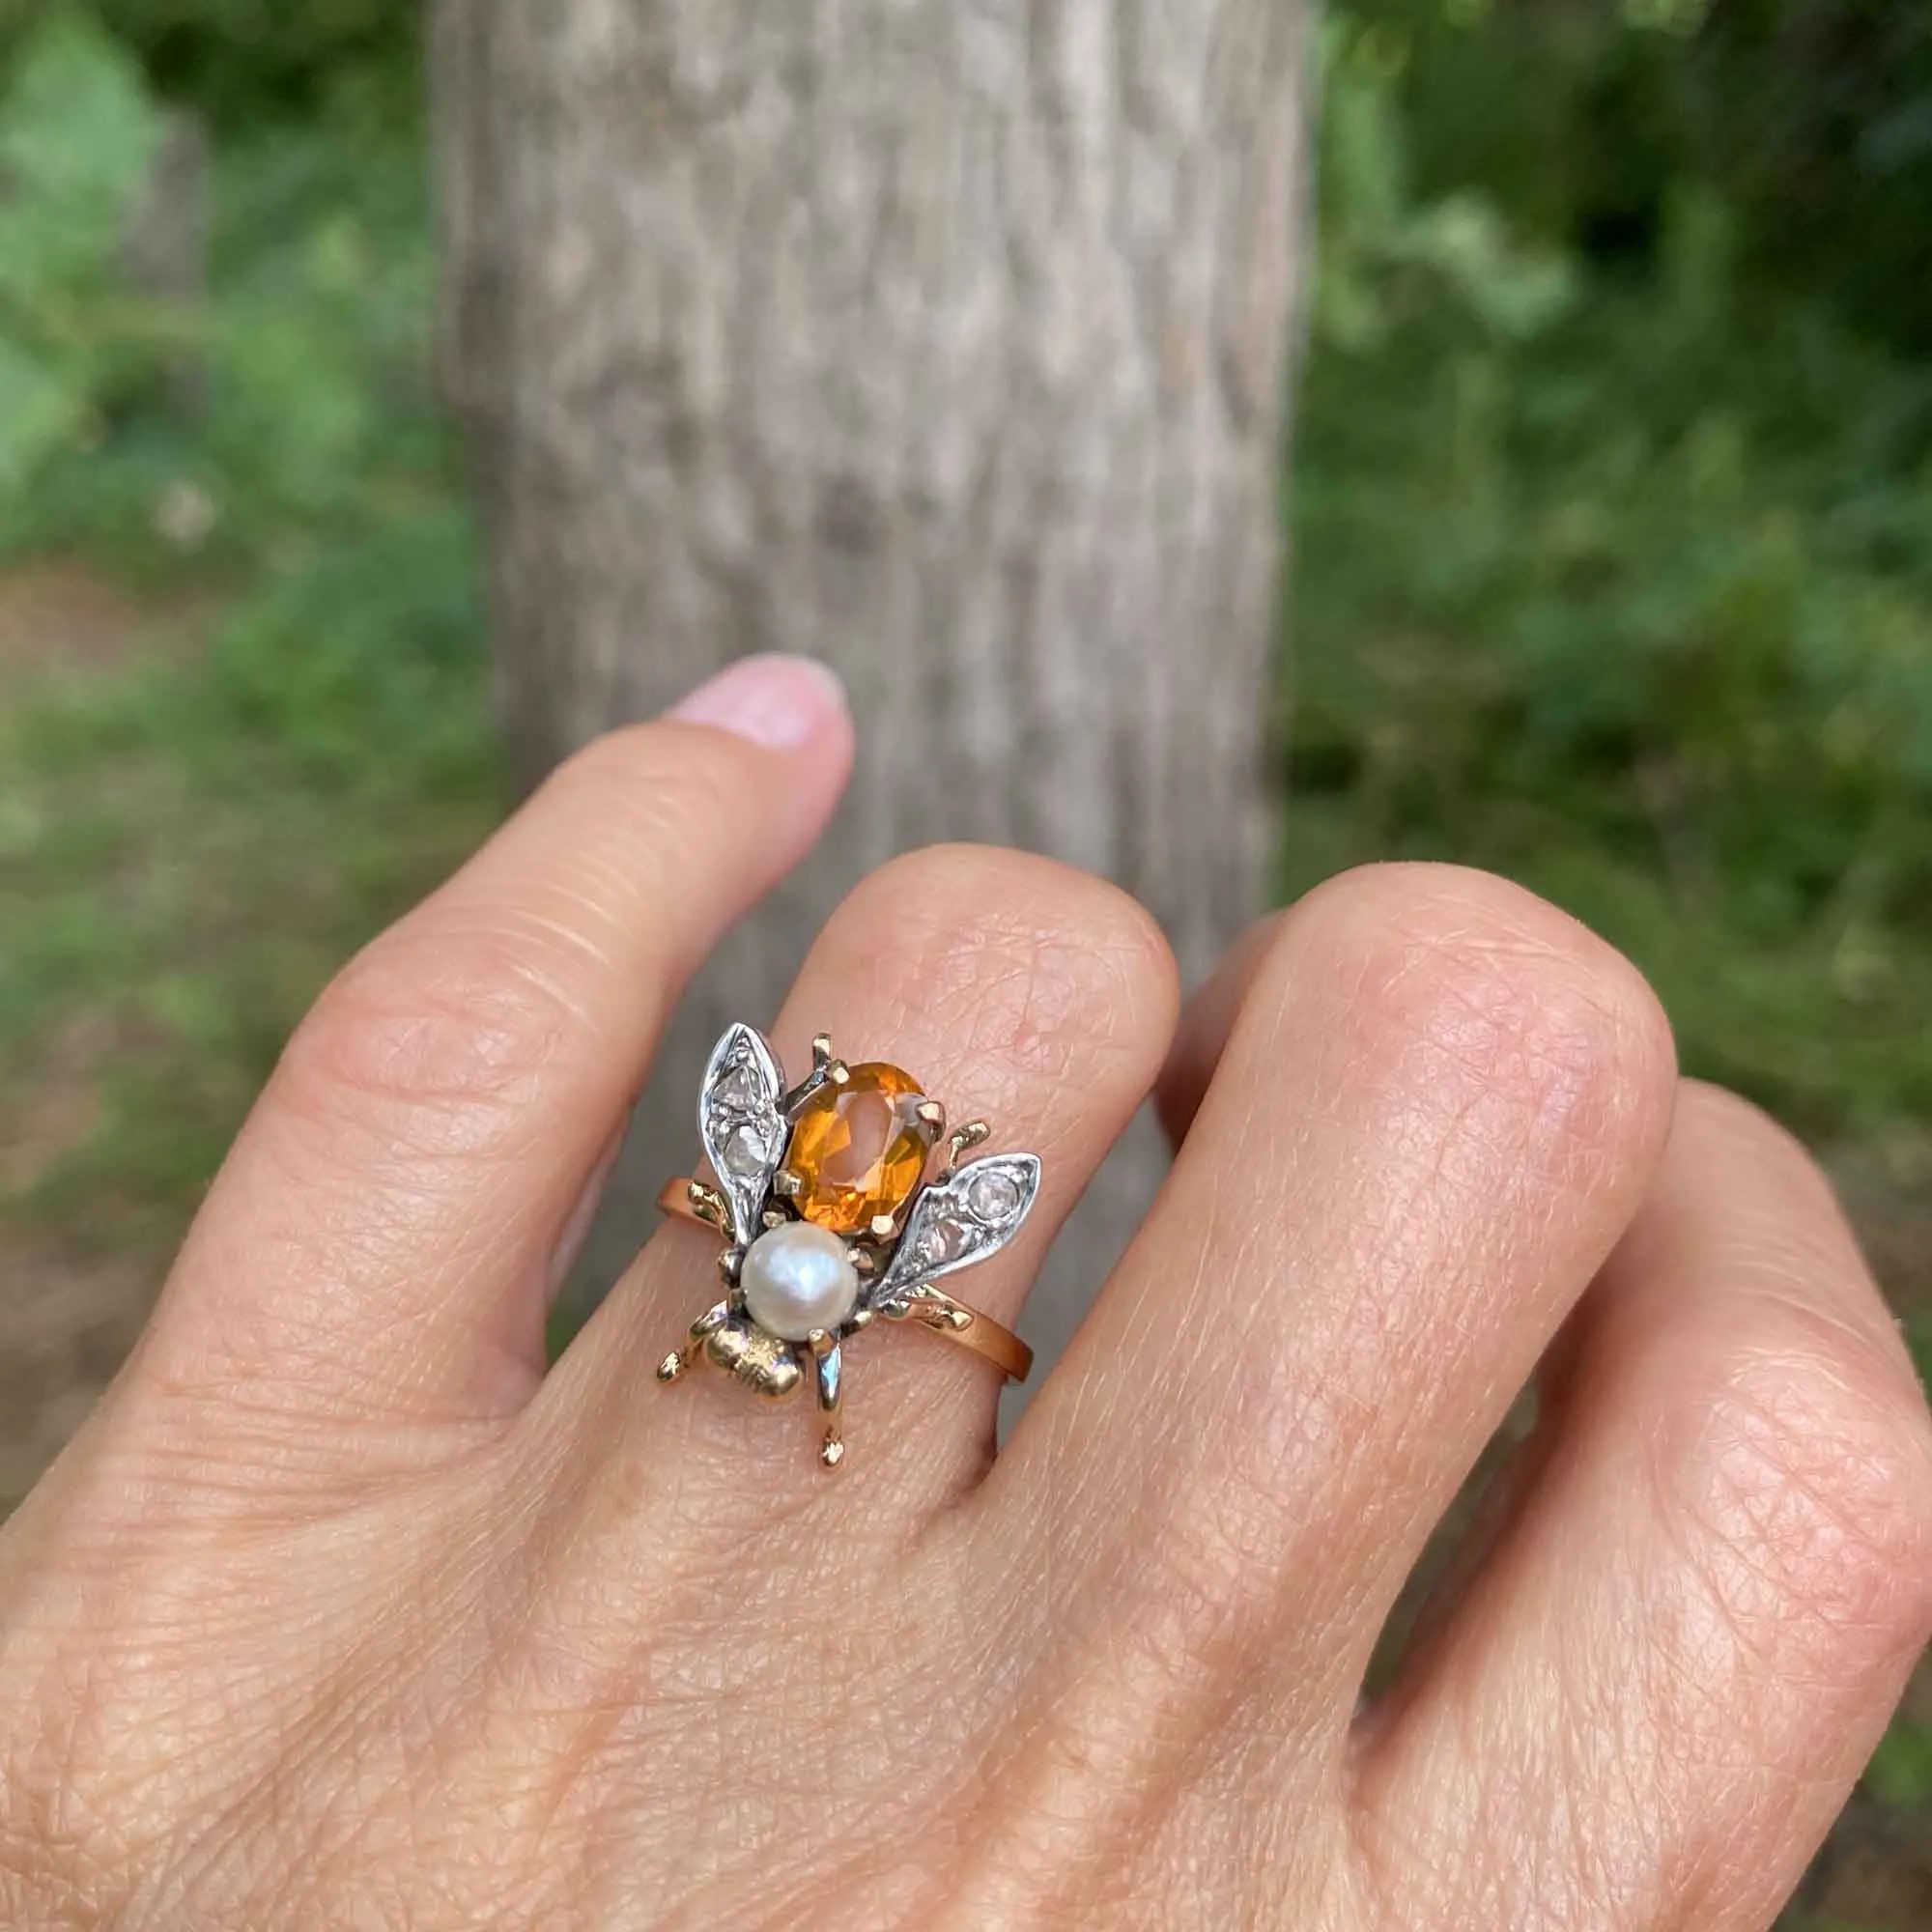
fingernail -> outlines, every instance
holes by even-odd
[[[835,671],[816,660],[796,656],[768,653],[737,661],[694,691],[667,713],[669,719],[720,728],[768,748],[782,750],[798,749],[818,738],[846,708],[845,689]]]

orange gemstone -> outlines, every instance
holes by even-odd
[[[797,1114],[785,1165],[801,1183],[793,1203],[805,1220],[840,1235],[861,1234],[876,1216],[895,1214],[920,1183],[935,1136],[915,1112],[924,1095],[906,1072],[883,1062],[852,1066],[849,1082],[838,1087],[828,1083],[807,1101]]]

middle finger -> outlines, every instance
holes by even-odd
[[[1386,867],[1348,876],[1310,895],[1244,963],[1230,1034],[1165,1191],[1072,1350],[1027,1414],[975,1511],[989,1539],[1026,1521],[1055,1651],[1071,1641],[1144,1660],[1152,1695],[1234,1698],[1276,1671],[1283,1697],[1310,1698],[1341,1726],[1383,1614],[1425,1538],[1546,1344],[1632,1215],[1667,1125],[1674,1076],[1669,1034],[1650,991],[1627,962],[1562,914],[1501,881],[1446,867]],[[1052,1657],[1051,1681],[1079,1684],[1084,1673]],[[1172,1730],[1142,1710],[1139,1735]]]

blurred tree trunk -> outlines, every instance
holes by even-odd
[[[1245,921],[1256,898],[1266,830],[1263,755],[1278,552],[1282,402],[1299,273],[1309,14],[1302,0],[441,0],[434,54],[449,267],[446,358],[484,499],[503,701],[517,759],[528,778],[608,724],[654,711],[725,660],[757,649],[803,650],[838,664],[852,685],[864,746],[853,797],[820,858],[719,959],[668,1059],[669,1137],[641,1155],[646,1172],[683,1160],[694,1057],[725,1015],[767,1016],[836,894],[887,853],[955,836],[1036,846],[1115,877],[1155,908],[1193,972]],[[1117,1209],[1138,1185],[1119,1178],[1104,1191]],[[1037,1322],[1050,1347],[1066,1318]]]

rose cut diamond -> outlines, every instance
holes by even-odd
[[[966,1207],[976,1219],[988,1226],[997,1227],[1005,1224],[1019,1208],[1021,1196],[1019,1187],[1010,1176],[999,1170],[992,1170],[974,1177],[969,1180],[964,1197]]]
[[[736,1112],[750,1111],[758,1107],[765,1096],[755,1072],[750,1063],[741,1061],[728,1069],[718,1082],[714,1090],[714,1099],[726,1108]]]
[[[755,1124],[746,1123],[735,1128],[724,1141],[722,1157],[728,1174],[740,1179],[750,1179],[761,1171],[767,1160],[767,1151],[764,1136]]]

